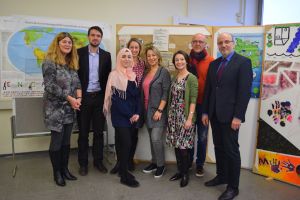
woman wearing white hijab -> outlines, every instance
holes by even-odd
[[[134,176],[128,172],[128,163],[131,145],[131,136],[133,133],[135,127],[135,123],[138,121],[140,114],[140,92],[137,86],[136,79],[136,74],[132,70],[133,63],[133,59],[131,51],[127,48],[122,48],[119,52],[117,56],[117,62],[116,67],[109,75],[106,89],[103,109],[105,115],[111,114],[112,125],[115,129],[115,142],[116,146],[117,158],[120,162],[120,168],[119,172],[121,179],[120,181],[121,183],[130,187],[139,187],[139,182],[135,180]]]

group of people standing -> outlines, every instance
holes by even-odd
[[[206,52],[207,38],[202,34],[195,34],[192,38],[192,49],[189,55],[181,50],[174,53],[172,61],[176,69],[176,74],[172,79],[167,69],[161,66],[162,58],[158,49],[152,46],[145,49],[145,60],[141,59],[142,43],[134,37],[128,42],[127,48],[123,48],[117,53],[116,67],[111,71],[111,54],[99,48],[103,35],[101,28],[93,25],[88,31],[89,45],[76,50],[72,36],[64,32],[57,35],[50,46],[42,66],[45,88],[44,99],[45,121],[46,125],[51,131],[51,139],[49,151],[54,173],[54,179],[57,185],[62,186],[66,184],[65,180],[74,180],[78,179],[68,171],[68,161],[70,149],[70,139],[73,123],[76,119],[76,112],[79,130],[78,145],[79,174],[83,176],[88,175],[88,153],[89,143],[88,138],[91,127],[93,131],[93,145],[92,150],[95,168],[103,173],[107,173],[107,169],[103,164],[103,130],[106,117],[111,117],[112,124],[115,130],[115,143],[117,162],[109,173],[119,175],[121,183],[130,187],[138,187],[139,183],[131,172],[136,169],[133,160],[138,140],[138,130],[145,124],[149,133],[152,159],[150,164],[142,170],[145,174],[154,172],[155,179],[162,177],[166,169],[165,165],[164,148],[165,143],[174,148],[178,171],[168,180],[173,181],[180,180],[180,186],[185,187],[189,181],[189,175],[188,171],[194,159],[194,152],[195,136],[197,132],[196,167],[196,176],[200,177],[204,175],[203,167],[206,155],[208,124],[210,120],[215,148],[217,176],[204,184],[208,187],[223,184],[228,184],[226,191],[218,199],[231,199],[238,195],[239,178],[241,161],[239,152],[238,135],[240,125],[245,119],[245,114],[250,97],[252,77],[251,61],[244,57],[234,52],[234,39],[229,33],[221,33],[218,37],[218,46],[222,56],[215,60]]]

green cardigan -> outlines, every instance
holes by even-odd
[[[191,73],[190,72],[186,83],[184,102],[185,104],[184,112],[186,117],[187,118],[189,114],[190,104],[193,103],[197,104],[198,86],[198,81],[196,76]],[[171,88],[169,92],[168,109],[168,111],[171,103]],[[192,122],[195,122],[196,120],[196,109],[195,109]],[[174,76],[172,80],[172,83],[176,81],[176,76]]]

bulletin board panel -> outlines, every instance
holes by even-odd
[[[259,126],[258,130],[255,161],[253,171],[259,174],[271,177],[295,185],[300,186],[300,46],[300,23],[295,24],[278,24],[265,26],[264,59],[264,66],[262,71],[261,96],[259,118]]]
[[[160,30],[168,32],[168,47],[167,51],[160,51],[163,58],[163,66],[168,68],[172,75],[175,69],[173,65],[171,60],[174,53],[179,50],[185,50],[189,55],[191,47],[192,36],[197,33],[201,33],[207,36],[208,40],[207,45],[207,49],[208,53],[212,54],[212,27],[208,26],[187,26],[165,25],[120,25],[122,24],[116,26],[116,52],[117,52],[126,45],[129,40],[134,37],[140,39],[143,44],[143,48],[148,44],[153,43],[153,35],[156,30]],[[144,126],[139,132],[139,140],[137,148],[135,155],[135,159],[140,160],[151,160],[149,134],[148,135],[147,130]],[[165,146],[165,157],[166,161],[175,161],[174,150],[175,149]],[[142,57],[144,57],[143,52],[142,53]]]
[[[212,50],[212,27],[208,26],[192,26],[162,25],[134,25],[118,24],[116,27],[117,38],[116,39],[116,52],[118,52],[121,48],[125,47],[128,41],[132,38],[138,38],[142,42],[143,48],[149,44],[153,43],[153,37],[156,31],[160,30],[165,32],[168,36],[168,46],[167,50],[161,51],[162,56],[163,60],[162,64],[165,68],[166,66],[170,72],[174,71],[175,69],[172,63],[172,54],[179,50],[185,50],[189,55],[191,48],[191,44],[192,36],[197,33],[201,33],[207,36],[208,40],[207,45],[207,50],[210,54]],[[142,53],[141,57],[144,57],[143,52]]]

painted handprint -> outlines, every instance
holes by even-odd
[[[285,127],[287,122],[289,122],[291,123],[293,118],[292,117],[291,103],[288,101],[278,102],[280,101],[275,100],[274,103],[271,104],[272,108],[267,111],[268,115],[272,118],[275,124],[280,124],[280,126]]]
[[[274,160],[270,162],[271,168],[271,170],[275,173],[279,173],[280,171],[280,167],[279,169],[280,163],[281,162],[276,160],[278,159],[272,159]]]
[[[281,163],[283,163],[282,166],[283,167],[287,169],[287,173],[288,172],[294,171],[295,167],[290,161],[289,159],[288,162],[284,161]]]

